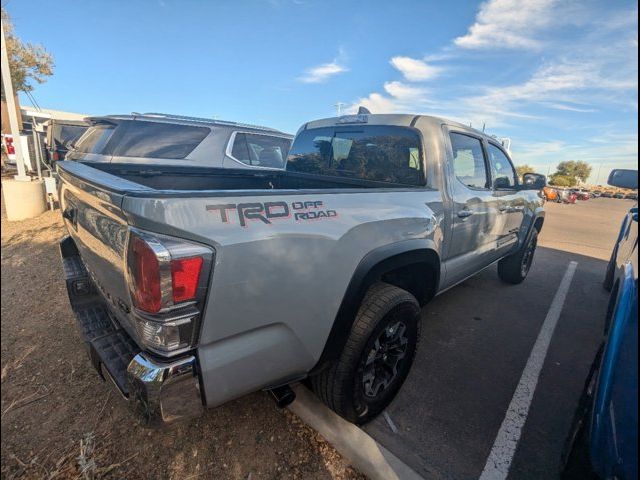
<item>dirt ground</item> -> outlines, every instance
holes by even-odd
[[[1,242],[1,419],[1,478],[65,478],[192,479],[196,478],[263,479],[297,478],[312,479],[348,479],[361,478],[330,445],[288,411],[279,411],[265,392],[259,392],[206,412],[202,417],[158,431],[141,427],[111,385],[102,382],[91,366],[75,326],[62,278],[57,242],[64,234],[59,210],[25,221],[8,223],[3,211]]]

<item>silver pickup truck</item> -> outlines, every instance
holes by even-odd
[[[259,171],[127,164],[58,162],[61,207],[69,235],[60,244],[68,293],[91,359],[101,376],[110,379],[149,422],[169,422],[260,389],[270,390],[281,405],[292,400],[291,382],[304,380],[328,406],[350,421],[362,424],[381,412],[399,390],[411,367],[420,333],[420,307],[438,294],[497,262],[499,275],[506,283],[521,283],[529,272],[544,214],[539,192],[546,178],[526,173],[520,182],[508,154],[495,139],[463,125],[443,119],[418,115],[360,115],[316,120],[300,127],[283,171]]]

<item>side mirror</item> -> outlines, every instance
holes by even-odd
[[[546,186],[547,180],[545,175],[538,174],[534,173],[525,173],[523,176],[522,189],[529,190],[540,190]]]
[[[611,171],[608,180],[608,184],[615,187],[629,189],[638,189],[638,170],[615,169]]]

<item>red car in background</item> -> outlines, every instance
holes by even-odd
[[[562,203],[575,204],[577,199],[577,196],[575,192],[571,190],[558,190],[558,196],[557,203]]]
[[[572,193],[576,195],[577,200],[585,201],[590,199],[591,197],[590,193],[586,191],[578,190],[571,190]]]

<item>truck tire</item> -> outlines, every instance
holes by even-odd
[[[502,281],[513,284],[521,284],[527,276],[531,266],[537,245],[537,231],[534,227],[528,242],[517,252],[499,261],[498,266],[498,275]]]
[[[344,418],[356,424],[364,424],[383,411],[392,400],[408,375],[414,358],[420,335],[420,307],[415,297],[408,292],[392,285],[384,283],[376,283],[367,291],[340,356],[327,368],[310,379],[312,389],[327,406]]]

